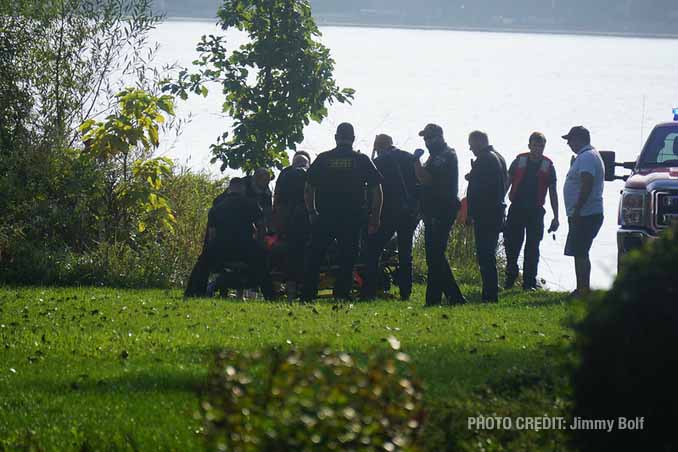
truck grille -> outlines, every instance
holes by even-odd
[[[656,213],[655,222],[658,229],[664,229],[670,226],[674,222],[678,221],[678,191],[674,191],[670,192],[656,192]]]

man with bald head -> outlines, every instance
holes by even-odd
[[[398,242],[399,268],[397,282],[402,300],[408,300],[412,291],[412,245],[414,233],[419,222],[419,203],[417,197],[417,182],[414,168],[415,160],[413,155],[395,147],[391,137],[384,134],[376,135],[373,152],[378,156],[373,162],[383,177],[383,204],[381,218],[381,226],[378,232],[370,236],[367,241],[366,262],[366,277],[362,297],[366,299],[374,299],[383,285],[378,271],[380,258],[388,242],[396,235]]]
[[[498,302],[498,281],[496,257],[499,237],[504,224],[506,206],[504,202],[508,185],[508,178],[507,167],[504,159],[490,144],[488,135],[481,131],[474,131],[469,136],[469,146],[476,159],[473,163],[471,171],[467,177],[469,182],[467,191],[468,209],[468,216],[473,219],[476,253],[482,280],[482,302]]]

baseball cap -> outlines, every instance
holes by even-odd
[[[568,140],[572,138],[584,138],[590,140],[590,134],[589,130],[582,126],[576,126],[571,128],[568,134],[562,136],[563,139]]]
[[[423,130],[419,132],[419,136],[424,137],[443,136],[443,130],[439,125],[430,123],[431,124],[427,124]]]

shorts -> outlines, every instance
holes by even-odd
[[[588,257],[593,241],[598,234],[603,224],[603,214],[598,214],[594,215],[577,217],[576,221],[574,217],[568,217],[569,229],[568,235],[565,247],[565,255],[575,257]]]

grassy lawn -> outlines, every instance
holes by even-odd
[[[566,438],[562,432],[476,431],[467,429],[467,417],[479,415],[534,416],[566,416],[569,400],[566,369],[562,368],[575,335],[566,322],[575,312],[562,294],[543,292],[526,294],[517,290],[505,293],[499,305],[485,305],[477,302],[461,307],[423,308],[423,288],[418,287],[413,302],[385,301],[336,306],[330,301],[320,301],[316,305],[218,300],[183,300],[177,291],[90,289],[0,289],[0,449],[13,449],[21,445],[37,445],[47,450],[80,450],[84,445],[111,444],[113,449],[170,450],[202,450],[201,423],[194,418],[199,406],[198,391],[203,384],[214,349],[254,350],[277,344],[326,344],[337,350],[356,352],[387,346],[384,339],[392,335],[400,340],[403,351],[411,355],[418,377],[424,382],[428,420],[421,439],[427,450],[564,450]],[[466,287],[473,301],[479,298],[478,292]]]

